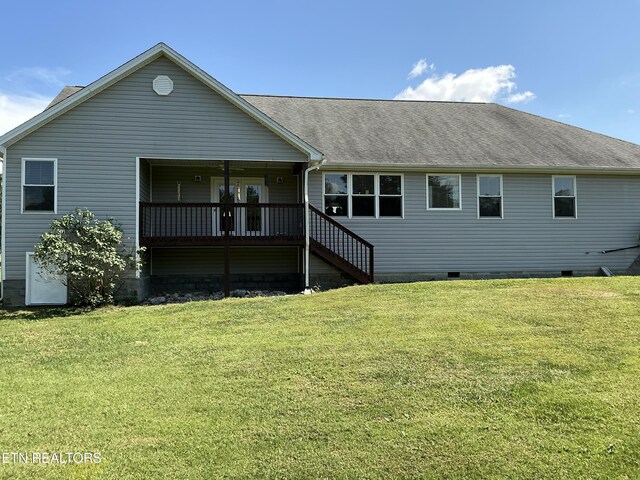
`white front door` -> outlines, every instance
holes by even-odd
[[[248,236],[265,235],[266,220],[263,211],[260,207],[254,207],[250,205],[266,202],[266,190],[263,178],[247,178],[231,177],[229,185],[229,202],[235,204],[242,204],[243,208],[237,208],[228,213],[229,218],[225,218],[223,212],[214,211],[214,223],[218,232],[223,233],[227,227],[232,235]],[[225,199],[224,178],[212,177],[211,202],[216,203],[223,203]]]
[[[62,305],[67,303],[67,288],[62,282],[63,278],[59,275],[53,274],[44,269],[35,259],[33,253],[27,253],[26,270],[26,282],[25,305]]]

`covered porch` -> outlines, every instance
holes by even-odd
[[[261,275],[266,284],[273,279],[292,285],[292,278],[301,287],[308,286],[302,281],[307,263],[305,251],[304,171],[308,164],[301,162],[221,161],[150,159],[142,158],[139,163],[138,245],[148,248],[142,275],[151,285],[163,275],[162,284],[171,284],[174,280],[190,285],[194,282],[184,280],[199,278],[203,289],[209,289],[214,283],[222,281],[226,296],[232,288],[241,288],[235,282],[247,278],[254,280]],[[373,282],[373,246],[365,240],[316,208],[309,206],[309,251],[361,283]],[[192,250],[187,256],[185,248]]]
[[[179,161],[141,160],[141,191],[139,209],[139,244],[146,247],[161,246],[222,246],[227,245],[304,246],[304,213],[302,173],[306,164],[288,162]]]

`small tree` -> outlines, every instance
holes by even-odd
[[[74,212],[52,222],[50,232],[42,234],[40,243],[35,247],[35,258],[47,271],[61,275],[63,283],[69,288],[72,302],[79,305],[87,305],[92,307],[113,302],[115,294],[122,284],[122,279],[126,271],[134,271],[140,268],[140,262],[135,254],[130,254],[122,243],[123,231],[112,219],[98,220],[91,211],[78,209]]]

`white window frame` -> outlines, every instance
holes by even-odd
[[[477,189],[476,192],[477,214],[477,219],[488,220],[500,220],[504,219],[504,198],[503,175],[501,174],[477,174],[477,180],[476,185]],[[480,177],[499,177],[500,181],[500,197],[501,201],[500,203],[501,207],[500,216],[498,217],[480,216]]]
[[[48,215],[57,214],[58,186],[57,178],[58,174],[58,158],[42,158],[26,157],[22,158],[21,167],[21,213],[24,214]],[[25,184],[26,170],[26,163],[30,161],[51,162],[54,164],[53,177],[54,197],[54,207],[53,211],[41,211],[33,210],[25,211],[24,204],[24,186],[44,186],[46,185]],[[45,186],[51,186],[50,184]]]
[[[351,178],[350,174],[346,172],[323,172],[322,179],[322,212],[326,213],[325,197],[328,195],[325,191],[326,181],[326,175],[338,175],[342,176],[346,175],[347,179],[347,194],[330,194],[337,196],[347,196],[347,206],[349,214],[345,216],[335,216],[336,219],[345,218],[351,218]]]
[[[363,172],[353,172],[348,175],[348,198],[350,218],[361,218],[365,219],[378,218],[379,208],[378,202],[379,192],[379,184],[378,177],[375,173]],[[357,216],[353,215],[353,196],[354,197],[373,198],[374,204],[374,216],[363,216],[361,215]],[[357,194],[353,193],[353,175],[366,176],[372,176],[374,183],[374,190],[373,194]]]
[[[552,218],[560,220],[574,220],[578,218],[577,189],[577,179],[575,175],[552,175],[551,182],[551,189],[552,203],[551,207],[552,211]],[[555,213],[555,198],[574,198],[574,216],[563,216],[557,217]],[[555,196],[555,178],[573,178],[573,196]]]
[[[462,211],[462,178],[461,174],[449,173],[426,173],[426,209],[430,211]],[[446,207],[430,207],[429,182],[429,176],[446,176],[450,177],[457,176],[458,178],[459,189],[458,190],[458,199],[459,207],[446,208]]]
[[[376,188],[378,192],[376,200],[376,210],[377,218],[390,219],[404,219],[404,201],[405,197],[404,192],[404,174],[391,172],[385,173],[376,173]],[[401,216],[385,216],[381,217],[379,214],[379,201],[380,197],[387,197],[394,198],[399,196],[401,200]],[[382,176],[399,176],[401,183],[401,188],[400,195],[387,195],[389,194],[382,195],[380,192],[379,181],[379,177]]]
[[[340,219],[367,220],[375,219],[394,220],[404,219],[405,207],[405,182],[403,173],[389,172],[378,173],[353,171],[354,172],[323,171],[322,180],[322,211],[324,214],[326,208],[325,203],[325,175],[347,175],[347,192],[349,215],[332,217],[338,220]],[[352,175],[370,175],[374,176],[375,206],[375,216],[353,216],[353,207],[352,202],[353,194]],[[384,197],[395,197],[399,196],[401,199],[401,216],[380,216],[379,211],[379,201],[380,195],[379,176],[399,176],[401,181],[401,195],[381,195]]]

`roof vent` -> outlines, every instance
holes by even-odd
[[[165,96],[170,94],[173,90],[173,82],[168,76],[164,75],[158,75],[153,81],[153,90],[159,95]]]

